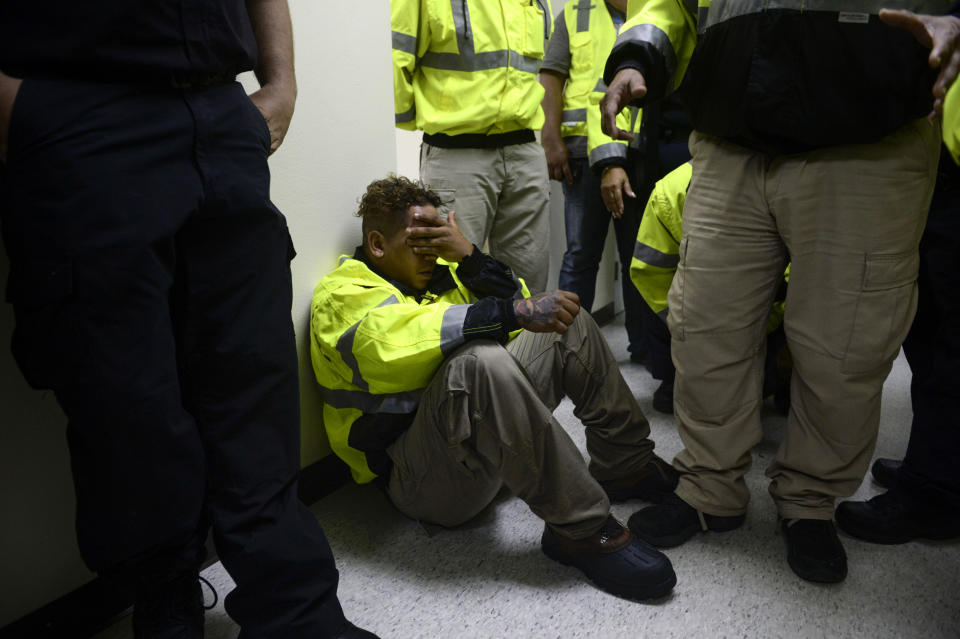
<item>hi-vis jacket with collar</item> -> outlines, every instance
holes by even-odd
[[[927,65],[928,52],[907,32],[878,21],[879,8],[906,9],[929,14],[943,14],[949,6],[948,0],[692,0],[630,0],[628,18],[606,64],[604,78],[609,83],[619,68],[632,67],[643,72],[648,90],[646,100],[657,100],[677,89],[695,129],[767,153],[801,152],[828,145],[874,142],[930,111],[932,101],[931,88],[936,74]]]
[[[541,107],[543,91],[537,76],[552,27],[552,11],[550,0],[391,0],[391,10],[396,126],[405,129],[419,129],[429,134],[498,134],[527,129],[540,130],[545,119]]]
[[[412,422],[421,394],[446,356],[470,338],[485,337],[505,341],[516,326],[512,313],[512,298],[530,295],[525,285],[505,266],[476,250],[470,266],[480,274],[458,276],[458,265],[439,261],[427,292],[417,292],[382,277],[367,265],[360,249],[355,256],[341,256],[339,266],[320,281],[314,292],[311,309],[311,358],[316,378],[322,389],[324,403],[323,420],[333,452],[350,466],[354,481],[364,484],[383,472],[383,463],[390,463],[383,450]],[[512,324],[496,322],[505,315],[496,308],[502,299],[510,309]],[[362,445],[353,430],[363,417],[364,428],[381,432],[364,432]]]
[[[563,20],[568,39],[570,59],[566,82],[563,91],[563,107],[561,125],[561,134],[568,149],[579,157],[588,156],[589,148],[613,142],[599,130],[599,121],[588,117],[588,109],[599,110],[597,103],[591,105],[590,97],[602,84],[603,65],[615,42],[618,30],[604,0],[570,0],[557,20]],[[592,145],[588,145],[588,137],[594,137]]]

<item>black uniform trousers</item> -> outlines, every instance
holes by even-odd
[[[53,389],[68,418],[68,438],[77,499],[77,534],[83,559],[96,572],[140,575],[196,569],[210,525],[221,561],[238,585],[226,600],[227,611],[241,626],[245,637],[333,636],[345,622],[336,595],[338,575],[328,543],[317,521],[298,499],[299,445],[298,365],[291,315],[290,241],[285,220],[269,200],[268,131],[261,115],[236,82],[192,89],[26,79],[16,101],[10,129],[9,157],[0,191],[3,235],[12,265],[7,294],[15,310],[14,354],[27,380],[35,387]]]
[[[906,483],[934,490],[954,504],[960,507],[960,472],[957,465],[960,458],[960,171],[947,154],[943,154],[937,184],[920,247],[920,262],[917,315],[902,348],[912,371],[911,394],[913,413],[911,433],[903,467]]]

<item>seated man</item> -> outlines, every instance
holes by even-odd
[[[633,600],[667,595],[677,580],[668,557],[639,541],[609,514],[610,500],[639,498],[655,502],[670,494],[678,479],[668,464],[654,454],[647,423],[598,328],[571,292],[555,291],[524,298],[525,286],[505,265],[484,254],[461,235],[452,212],[445,221],[437,211],[438,195],[403,177],[392,177],[371,183],[361,201],[358,216],[363,217],[363,245],[318,283],[311,308],[312,362],[325,399],[324,420],[333,451],[349,465],[358,484],[380,478],[394,506],[413,519],[456,527],[484,510],[504,484],[546,522],[541,542],[544,553],[557,561],[577,567],[602,589]],[[589,468],[584,465],[581,453],[551,413],[566,393],[586,427]]]

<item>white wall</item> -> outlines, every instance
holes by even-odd
[[[291,0],[300,91],[296,112],[287,140],[271,161],[274,200],[287,217],[299,255],[294,262],[294,316],[301,358],[303,446],[302,460],[306,465],[330,452],[322,431],[320,401],[310,368],[306,341],[310,297],[316,281],[335,265],[338,253],[351,251],[359,241],[359,221],[351,216],[365,184],[396,169],[396,150],[392,104],[389,2],[369,2],[360,11],[354,3],[307,0]],[[0,303],[0,580],[0,628],[91,579],[79,558],[73,529],[74,503],[64,433],[65,421],[51,394],[30,391],[13,362],[8,346],[13,324],[11,307]],[[6,256],[0,248],[0,282],[5,281],[8,270]]]

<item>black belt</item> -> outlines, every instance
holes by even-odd
[[[498,148],[512,145],[523,144],[537,141],[533,130],[519,130],[507,133],[484,135],[486,134],[471,134],[449,135],[440,133],[434,134],[424,134],[423,141],[430,145],[442,148]]]

